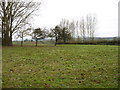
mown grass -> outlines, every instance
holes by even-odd
[[[59,45],[55,47],[7,47],[3,47],[3,88],[117,88],[118,86],[118,46],[100,45]]]

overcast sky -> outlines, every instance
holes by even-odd
[[[104,37],[117,36],[118,36],[118,1],[120,0],[42,0],[42,2],[40,10],[38,11],[39,15],[40,16],[35,16],[33,20],[32,19],[34,27],[39,27],[44,28],[44,27],[48,28],[48,29],[56,26],[61,20],[63,18],[71,20],[74,19],[78,19],[82,17],[82,16],[86,17],[87,14],[95,15],[97,19],[96,32],[96,36]]]

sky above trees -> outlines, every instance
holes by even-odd
[[[113,37],[118,35],[118,1],[120,0],[41,0],[42,4],[41,5],[40,11],[39,9],[37,16],[33,17],[32,23],[34,27],[38,27],[45,28],[45,27],[49,29],[49,28],[53,28],[58,24],[59,24],[62,18],[69,19],[70,21],[74,19],[75,20],[82,18],[80,17],[85,17],[85,19],[88,14],[91,15],[96,16],[97,20],[96,31],[96,36],[105,37]]]

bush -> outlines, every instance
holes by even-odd
[[[119,43],[120,41],[114,40],[92,40],[86,41],[88,40],[84,41],[77,41],[73,40],[75,41],[70,41],[65,43],[61,42],[56,43],[59,44],[77,44],[90,45],[119,45]]]

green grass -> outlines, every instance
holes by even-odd
[[[38,41],[38,46],[54,46],[54,41]],[[35,41],[31,42],[32,41],[24,41],[23,44],[23,46],[36,46],[36,42]],[[17,46],[21,46],[21,42],[19,41],[13,41],[13,45]]]
[[[7,47],[3,47],[3,84],[3,88],[117,88],[118,86],[118,46],[100,45],[59,45],[56,47]]]

